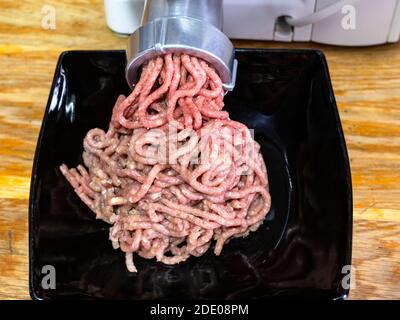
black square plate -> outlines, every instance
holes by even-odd
[[[33,299],[76,298],[143,299],[231,299],[302,298],[342,299],[347,297],[348,289],[342,287],[343,267],[351,264],[352,210],[352,195],[350,169],[344,138],[324,55],[320,51],[300,50],[265,50],[239,49],[236,54],[239,64],[236,89],[226,96],[226,105],[232,119],[240,121],[255,129],[255,138],[261,145],[269,173],[272,209],[267,219],[259,230],[244,239],[234,239],[225,246],[221,256],[216,257],[211,250],[199,258],[192,257],[179,265],[167,266],[152,260],[134,258],[139,272],[132,275],[126,270],[123,253],[113,250],[108,237],[108,225],[95,219],[94,214],[81,202],[57,168],[62,162],[73,167],[82,162],[82,140],[88,130],[95,127],[107,128],[114,102],[119,94],[129,92],[124,76],[125,56],[124,51],[76,51],[62,53],[58,62],[37,146],[32,177],[30,200],[30,292]],[[42,280],[48,271],[47,264],[56,269],[56,289],[43,289]]]

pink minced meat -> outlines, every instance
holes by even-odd
[[[150,60],[143,69],[140,79],[129,97],[119,96],[114,107],[111,122],[107,132],[97,128],[90,130],[84,140],[83,165],[70,169],[64,164],[59,168],[84,203],[101,219],[111,224],[110,239],[114,248],[119,248],[126,253],[126,264],[129,271],[137,272],[133,259],[133,252],[146,259],[155,258],[164,264],[175,264],[194,256],[198,257],[206,252],[215,239],[214,253],[219,256],[225,243],[234,237],[244,237],[261,225],[270,208],[267,171],[259,146],[252,138],[248,129],[244,124],[230,120],[227,112],[222,110],[224,93],[221,81],[214,69],[200,59],[183,54],[167,55]]]

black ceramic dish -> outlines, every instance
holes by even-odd
[[[108,225],[95,219],[93,213],[81,202],[57,168],[62,162],[74,167],[81,162],[82,140],[88,130],[95,127],[107,128],[114,102],[119,94],[129,92],[124,76],[125,56],[124,51],[80,51],[62,53],[58,63],[38,142],[33,169],[30,199],[30,292],[33,299],[76,298],[146,299],[229,299],[304,298],[345,299],[349,291],[342,287],[342,267],[351,263],[352,211],[352,194],[350,172],[345,143],[324,55],[319,51],[255,50],[236,50],[239,66],[235,91],[226,95],[226,105],[232,119],[238,120],[255,129],[255,139],[260,142],[269,173],[272,209],[266,221],[259,230],[244,239],[235,239],[225,246],[220,257],[215,257],[211,250],[202,257],[189,259],[182,264],[171,266],[135,257],[138,273],[127,273],[122,252],[112,249],[108,236]],[[56,268],[56,289],[42,289],[42,268],[47,264]]]

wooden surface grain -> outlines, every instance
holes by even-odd
[[[102,0],[40,1],[0,0],[0,299],[28,299],[28,202],[31,167],[37,138],[57,59],[61,51],[73,49],[125,49],[126,39],[115,35],[105,25]],[[400,44],[363,48],[343,48],[309,44],[283,44],[248,41],[234,41],[237,47],[257,47],[320,48],[326,53],[351,161],[354,201],[353,263],[355,269],[356,288],[351,291],[350,299],[400,299]],[[41,27],[43,5],[52,5],[56,11],[56,30],[46,30]]]

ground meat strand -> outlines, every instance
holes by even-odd
[[[193,256],[202,256],[216,240],[214,253],[219,256],[225,243],[232,238],[246,236],[260,226],[270,209],[270,200],[266,167],[258,144],[253,140],[247,127],[241,123],[230,120],[227,112],[222,110],[224,93],[221,80],[213,68],[203,61],[185,54],[168,54],[151,60],[144,67],[139,80],[131,94],[127,97],[119,96],[114,106],[111,121],[107,132],[97,128],[90,130],[84,140],[83,165],[70,169],[63,163],[60,170],[83,202],[101,219],[111,224],[109,236],[113,247],[126,253],[126,267],[131,272],[136,272],[133,252],[145,259],[155,259],[165,264],[177,264]]]

